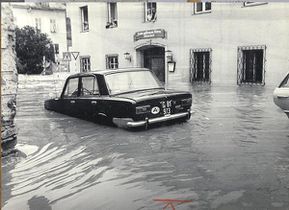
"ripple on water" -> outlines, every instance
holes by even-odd
[[[4,183],[11,188],[11,198],[6,203],[3,209],[14,209],[13,207],[14,201],[22,200],[25,204],[33,195],[42,195],[45,191],[45,197],[49,199],[49,203],[53,203],[64,198],[66,198],[89,187],[98,183],[100,178],[109,168],[107,165],[102,163],[103,158],[94,158],[85,152],[85,147],[82,146],[69,151],[65,146],[60,147],[54,146],[51,142],[40,149],[36,147],[24,145],[17,146],[19,150],[26,151],[29,146],[31,151],[27,152],[27,158],[22,160],[16,164],[14,168],[10,171],[11,179],[10,183]]]

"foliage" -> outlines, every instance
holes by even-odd
[[[16,41],[17,67],[18,73],[23,74],[40,74],[43,70],[43,55],[47,60],[55,62],[54,51],[53,45],[51,41],[47,36],[47,34],[42,33],[38,30],[30,26],[26,26],[20,29],[16,27]]]

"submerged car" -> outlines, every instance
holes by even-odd
[[[273,94],[274,102],[274,103],[282,109],[283,109],[285,113],[288,117],[289,119],[289,73],[287,73],[287,74],[279,86],[275,89]]]
[[[79,73],[68,77],[66,81],[62,92],[59,98],[50,99],[45,101],[45,109],[50,110],[76,117],[92,120],[96,120],[110,122],[120,127],[132,128],[133,127],[146,127],[152,124],[174,120],[188,120],[191,115],[192,96],[190,92],[183,91],[169,90],[164,88],[154,74],[149,69],[141,68],[133,68],[131,69],[126,69],[99,71],[84,73]]]

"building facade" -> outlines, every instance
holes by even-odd
[[[289,3],[219,3],[215,2],[191,3],[146,2],[119,2],[109,3],[105,2],[95,3],[81,2],[83,3],[67,3],[67,15],[71,23],[72,45],[69,50],[77,54],[71,62],[71,71],[73,72],[123,68],[136,66],[150,68],[155,72],[159,79],[167,83],[181,82],[206,83],[213,85],[244,85],[242,84],[276,86],[280,81],[289,68]]]
[[[55,3],[13,3],[12,8],[15,21],[15,24],[20,28],[28,25],[35,28],[39,29],[42,33],[46,33],[53,43],[54,46],[55,58],[56,61],[62,63],[63,52],[66,52],[68,48],[67,43],[66,20],[66,9],[63,4]]]

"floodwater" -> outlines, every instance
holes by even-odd
[[[193,209],[251,210],[276,209],[289,210],[289,120],[284,113],[273,104],[272,97],[273,89],[265,87],[233,87],[185,86],[177,88],[191,91],[193,95],[193,109],[195,113],[187,123],[159,126],[149,130],[137,131],[129,131],[85,121],[49,111],[43,110],[43,101],[47,96],[47,92],[40,87],[29,93],[25,88],[19,90],[18,107],[16,122],[18,129],[18,148],[23,154],[3,161],[2,168],[3,193],[2,206],[3,210],[73,210],[112,209],[118,210],[141,209],[163,209],[167,203],[154,200],[158,199],[177,199],[189,201],[185,203],[172,203],[177,210]]]

